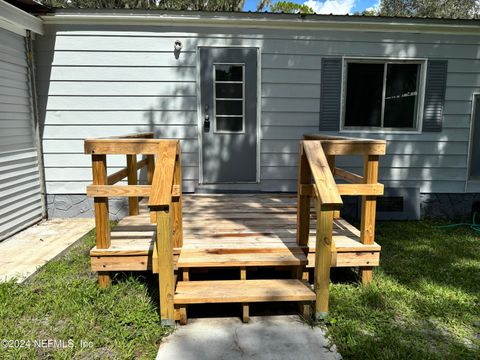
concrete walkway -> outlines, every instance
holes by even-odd
[[[0,243],[0,281],[7,281],[16,277],[18,282],[22,282],[50,260],[57,256],[82,237],[94,227],[94,219],[80,218],[75,219],[54,219],[42,222],[36,225],[30,227]]]
[[[192,319],[187,326],[181,326],[161,344],[156,360],[209,360],[224,359],[233,360],[237,359],[294,360],[312,359],[317,360],[336,360],[342,358],[335,348],[331,347],[323,332],[320,328],[312,328],[302,322],[298,316],[269,316],[265,317],[252,317],[249,324],[243,324],[238,318],[226,318]]]

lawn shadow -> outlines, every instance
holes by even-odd
[[[423,280],[445,286],[459,289],[467,293],[480,295],[480,283],[471,276],[480,272],[480,237],[468,229],[439,229],[434,227],[440,223],[429,221],[422,222],[379,222],[377,226],[377,240],[382,246],[382,271],[406,286],[415,287]]]

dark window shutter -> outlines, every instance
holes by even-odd
[[[322,58],[321,69],[321,82],[320,105],[320,121],[319,130],[326,131],[338,131],[340,126],[340,112],[342,76],[342,58]]]
[[[423,124],[423,132],[438,132],[442,131],[443,117],[444,110],[447,75],[448,61],[444,60],[429,60],[427,66],[427,72],[425,88],[425,98]]]

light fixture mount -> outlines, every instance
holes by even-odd
[[[174,44],[174,50],[178,52],[181,51],[182,47],[182,44],[180,40],[176,40]]]

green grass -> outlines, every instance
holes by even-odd
[[[12,282],[0,284],[0,339],[21,340],[31,340],[30,348],[4,348],[5,344],[0,344],[0,359],[32,359],[37,358],[60,359],[154,359],[161,339],[171,330],[160,325],[158,310],[158,293],[149,293],[158,288],[155,284],[155,280],[136,275],[118,274],[114,279],[114,285],[104,291],[97,286],[96,276],[89,271],[89,251],[95,242],[94,232],[90,232],[76,247],[60,258],[50,262],[27,282],[23,284]],[[33,340],[65,340],[65,348],[46,348],[33,346]],[[81,341],[92,343],[92,348],[79,346]],[[69,347],[68,339],[73,346]]]
[[[443,230],[433,228],[437,223],[429,221],[416,222],[378,222],[376,241],[382,246],[381,266],[375,269],[373,282],[367,286],[362,286],[357,283],[335,283],[331,285],[330,314],[327,327],[329,336],[345,359],[480,359],[480,236],[467,228]]]
[[[328,335],[345,359],[480,359],[480,237],[468,228],[445,230],[433,229],[433,221],[377,223],[377,240],[382,246],[381,267],[375,269],[374,280],[369,286],[363,286],[355,282],[334,282],[331,286],[330,317],[327,322]],[[23,285],[12,282],[0,284],[0,339],[35,340],[72,340],[75,346],[62,349],[54,348],[0,348],[0,359],[28,359],[37,358],[60,359],[154,359],[161,339],[171,330],[160,325],[158,313],[158,288],[155,277],[147,278],[141,275],[117,274],[113,287],[103,290],[98,288],[95,274],[89,271],[89,249],[95,244],[93,231],[64,256],[47,264],[42,270]],[[93,343],[93,348],[80,348],[80,340]]]

